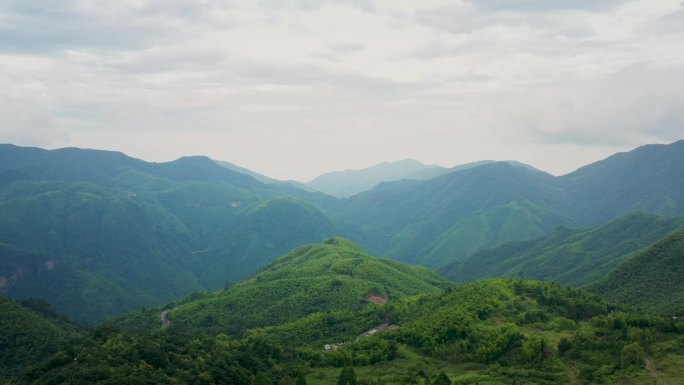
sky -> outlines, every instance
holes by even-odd
[[[520,161],[559,176],[615,153],[651,143],[669,143],[684,138],[684,2],[664,0],[354,0],[343,1],[283,0],[145,0],[93,1],[79,0],[0,0],[0,142],[47,148],[76,147],[116,150],[149,161],[169,161],[185,155],[204,155],[231,162],[275,178],[307,181],[326,171],[366,167],[381,162],[410,158],[450,166],[486,159]]]

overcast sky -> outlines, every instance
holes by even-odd
[[[70,146],[116,150],[150,161],[168,161],[184,155],[204,155],[234,163],[280,179],[308,180],[323,172],[407,158],[450,166],[483,159],[516,159],[557,175],[586,164],[647,143],[668,143],[684,138],[684,5],[678,0],[438,0],[258,1],[176,0],[170,1],[0,0],[0,142],[51,148]]]

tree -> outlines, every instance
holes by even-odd
[[[299,372],[296,379],[296,385],[307,385],[306,379],[303,373],[301,372]]]
[[[452,383],[448,376],[443,372],[440,372],[438,376],[435,379],[433,385],[452,385]]]
[[[253,379],[251,383],[253,385],[272,385],[273,383],[269,377],[262,373],[258,373]]]
[[[640,366],[644,364],[643,359],[645,354],[644,350],[638,342],[634,342],[634,343],[624,346],[622,350],[621,357],[621,367],[626,369],[632,366]]]
[[[342,370],[339,377],[338,378],[337,385],[357,385],[357,381],[355,373],[353,368],[349,366],[345,366]]]

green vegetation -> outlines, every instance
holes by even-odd
[[[596,228],[572,230],[561,226],[551,234],[534,240],[505,244],[496,248],[478,252],[463,261],[450,264],[440,269],[440,274],[457,282],[470,282],[485,278],[501,276],[509,276],[529,279],[550,280],[571,286],[580,286],[602,279],[614,268],[633,253],[650,245],[684,224],[684,218],[672,218],[643,213],[631,213],[605,225]]]
[[[319,210],[302,199],[321,202],[320,197],[303,192],[282,191],[279,186],[266,186],[245,175],[227,169],[204,157],[190,157],[167,163],[149,163],[112,152],[74,149],[46,150],[0,145],[0,253],[0,293],[17,299],[35,297],[44,299],[69,317],[80,322],[94,323],[129,311],[158,305],[198,290],[216,290],[230,281],[235,282],[254,272],[274,258],[303,243],[320,241],[334,235],[345,235],[347,227],[336,226]]]
[[[277,259],[250,278],[215,294],[196,295],[177,304],[170,310],[169,317],[176,328],[226,332],[239,336],[244,330],[258,326],[278,325],[297,320],[312,313],[344,310],[351,311],[361,310],[369,306],[369,297],[373,296],[390,302],[409,295],[439,293],[448,284],[442,278],[424,268],[408,266],[394,261],[375,258],[370,256],[350,242],[340,238],[332,238],[320,244],[305,245]],[[125,316],[119,326],[133,325],[137,328],[141,321],[130,322]],[[158,314],[147,315],[158,320]],[[128,317],[139,318],[140,313]]]
[[[449,262],[462,259],[483,247],[510,241],[537,237],[570,220],[554,213],[553,208],[564,204],[561,193],[551,175],[503,162],[498,162],[447,174],[424,182],[410,181],[384,184],[368,192],[360,194],[341,202],[334,212],[342,219],[357,224],[375,236],[370,250],[412,263],[418,263],[429,268],[437,268]]]
[[[609,300],[631,305],[644,310],[670,316],[684,317],[684,230],[679,230],[625,261],[616,268],[604,279],[588,287],[592,291]]]
[[[27,300],[23,306],[5,297],[0,297],[0,380],[3,384],[16,374],[18,368],[37,363],[62,349],[69,334],[78,332],[78,328],[68,320],[56,314],[52,308],[43,301],[33,299]]]
[[[430,180],[384,183],[371,190],[341,201],[330,211],[343,220],[361,226],[373,239],[360,243],[375,253],[435,269],[450,263],[459,262],[480,250],[494,247],[507,242],[531,240],[548,234],[560,225],[571,227],[600,225],[633,211],[642,211],[671,216],[684,215],[684,142],[680,141],[667,145],[644,146],[628,153],[618,154],[580,169],[568,175],[556,177],[528,168],[503,162],[492,163],[469,169],[452,172]]]
[[[114,152],[70,148],[50,151],[0,144],[0,251],[0,293],[16,299],[38,296],[72,319],[92,324],[129,311],[157,306],[195,291],[216,290],[244,278],[295,246],[341,235],[380,255],[435,269],[454,262],[460,262],[479,251],[509,242],[530,240],[549,234],[560,225],[573,227],[598,224],[637,209],[668,215],[684,215],[682,160],[684,141],[665,146],[648,146],[598,162],[559,178],[513,162],[481,162],[430,179],[383,183],[371,190],[344,200],[309,192],[287,183],[261,183],[231,164],[224,168],[205,156],[185,157],[168,163],[149,163]],[[643,235],[631,229],[626,238],[617,240],[620,247],[605,254],[601,241],[575,241],[570,231],[567,251],[543,249],[547,263],[529,266],[497,257],[492,272],[477,276],[507,274],[539,278],[549,277],[574,286],[598,279],[622,258],[630,248],[655,236],[663,227],[653,221]],[[572,256],[557,263],[561,254]],[[419,173],[432,171],[419,166]],[[570,261],[580,264],[568,269]]]
[[[244,339],[233,339],[216,330],[209,334],[205,328],[182,327],[132,335],[107,325],[83,337],[73,338],[48,357],[33,364],[15,366],[7,379],[9,384],[123,384],[154,383],[187,384],[329,384],[333,383],[358,384],[506,384],[513,383],[558,384],[652,384],[656,377],[677,383],[684,373],[678,364],[684,356],[684,321],[638,314],[607,304],[590,293],[549,283],[498,279],[453,288],[444,293],[403,297],[387,304],[353,311],[340,310],[349,317],[327,312],[315,313],[295,322],[301,326],[306,318],[309,327],[336,329],[339,321],[367,328],[377,325],[367,316],[372,313],[401,327],[358,339],[354,331],[338,334],[329,344],[338,343],[326,352],[316,337],[320,329],[292,327],[293,323],[251,330]],[[300,333],[293,339],[291,333]]]

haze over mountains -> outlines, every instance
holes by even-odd
[[[451,170],[428,168],[435,176],[418,179],[422,165],[412,179],[385,181],[347,198],[339,198],[267,178],[232,165],[196,155],[165,163],[149,163],[114,152],[74,149],[47,150],[0,145],[0,290],[20,303],[0,296],[0,381],[12,384],[169,383],[293,384],[297,383],[330,384],[355,367],[365,383],[401,384],[506,383],[572,384],[581,383],[648,384],[658,380],[674,383],[683,376],[684,274],[682,267],[684,223],[684,140],[668,145],[647,146],[613,156],[559,178],[515,162],[482,162]],[[57,313],[61,312],[82,323],[102,324],[90,333]],[[377,180],[399,175],[358,171]]]
[[[3,257],[0,263],[0,291],[16,298],[37,297],[45,299],[67,315],[80,321],[96,322],[127,311],[162,303],[196,290],[213,290],[246,277],[282,254],[302,244],[343,235],[374,254],[435,269],[467,259],[479,251],[508,242],[531,240],[551,233],[560,225],[572,228],[600,225],[636,210],[674,217],[684,214],[684,140],[668,145],[645,146],[628,153],[618,154],[559,178],[513,162],[484,162],[448,171],[408,162],[415,172],[438,172],[442,174],[431,178],[383,182],[371,189],[345,199],[308,191],[286,183],[262,183],[253,177],[220,165],[205,157],[185,157],[169,163],[149,163],[114,152],[75,149],[47,150],[6,145],[0,146],[0,213],[5,220],[0,225],[0,240]],[[616,251],[601,272],[610,270],[621,258]],[[583,283],[586,279],[578,275],[563,282]],[[654,232],[641,246],[664,233]],[[373,175],[378,169],[360,171],[361,175]]]

